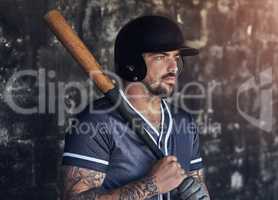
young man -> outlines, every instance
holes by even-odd
[[[78,116],[79,125],[86,123],[93,127],[84,134],[81,127],[73,126],[70,132],[66,135],[65,146],[65,151],[63,155],[64,173],[64,183],[63,194],[65,200],[92,200],[96,199],[119,200],[137,200],[150,199],[154,200],[171,199],[185,200],[190,199],[210,199],[204,183],[202,167],[202,160],[199,154],[199,138],[196,127],[191,115],[179,108],[168,105],[165,99],[173,94],[176,83],[179,65],[183,64],[182,57],[196,55],[199,51],[182,45],[184,41],[182,34],[178,26],[167,18],[159,16],[145,16],[133,20],[121,29],[116,39],[115,48],[115,63],[116,73],[122,78],[124,87],[120,90],[120,95],[132,111],[138,114],[141,124],[153,142],[163,153],[165,157],[158,161],[152,152],[136,134],[118,112],[105,97],[95,102],[94,106],[98,112],[90,113],[87,109]],[[175,189],[175,192],[169,193]]]

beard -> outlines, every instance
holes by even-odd
[[[158,80],[154,82],[150,83],[145,83],[145,85],[151,94],[152,94],[156,96],[165,97],[169,97],[173,95],[174,94],[174,90],[176,85],[174,84],[168,84],[163,82],[163,79],[167,78],[169,76],[175,76],[175,74],[171,73],[169,73],[163,76]]]
[[[168,97],[172,96],[174,92],[174,88],[173,87],[169,88],[169,87],[167,88],[161,84],[157,85],[159,86],[153,87],[148,87],[149,90],[151,94],[155,95],[156,96],[164,97]]]

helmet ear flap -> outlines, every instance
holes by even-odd
[[[124,79],[131,82],[140,81],[142,81],[145,77],[147,73],[147,68],[144,60],[142,56],[137,55],[132,58],[127,59],[126,62],[122,63],[117,63],[116,70],[117,68],[117,73]]]

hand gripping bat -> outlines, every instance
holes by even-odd
[[[90,77],[95,83],[98,89],[105,94],[112,103],[120,102],[118,109],[123,118],[124,118],[132,125],[133,120],[138,117],[123,100],[118,100],[122,98],[120,94],[118,86],[104,73],[102,68],[97,62],[95,58],[66,21],[63,17],[58,10],[51,10],[46,14],[44,18],[47,23],[52,31],[72,56],[81,66],[89,75]],[[164,157],[164,155],[160,149],[154,144],[144,129],[137,125],[132,127],[136,133],[144,142],[149,148],[153,152],[157,159],[160,159]],[[192,183],[189,179],[185,179],[185,180],[178,189],[182,191],[179,192],[180,196],[174,199],[184,200],[187,199],[202,199],[200,198],[190,198],[194,195],[188,196],[188,192],[190,195],[190,189],[195,187],[191,187]],[[185,196],[187,197],[182,197],[181,195]]]

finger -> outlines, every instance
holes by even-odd
[[[181,169],[180,172],[181,170],[181,175],[186,175],[186,174],[185,170]]]
[[[181,164],[177,162],[177,168],[182,169]],[[183,171],[184,171],[184,170],[183,169]]]
[[[175,156],[166,156],[165,159],[167,162],[177,162],[177,157]]]
[[[181,170],[181,175],[183,180],[186,180],[184,179],[188,178],[188,175],[186,171],[182,169]]]
[[[181,164],[175,161],[171,161],[173,162],[168,163],[169,167],[172,167],[176,170],[174,171],[181,170],[182,169],[181,165],[179,165]]]

